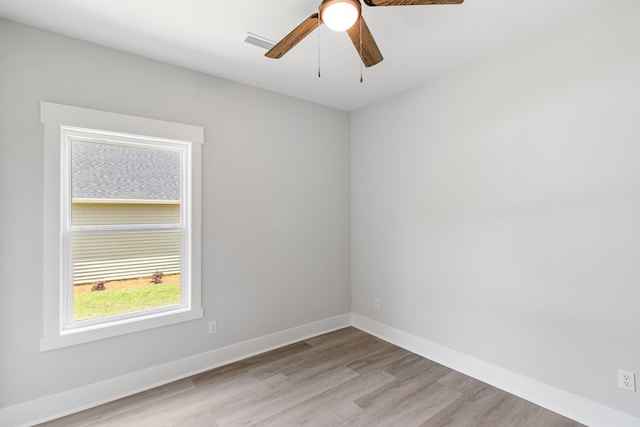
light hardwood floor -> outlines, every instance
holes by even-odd
[[[303,341],[151,390],[43,424],[47,426],[208,426],[392,426],[396,427],[418,426],[431,427],[452,426],[515,427],[565,427],[582,425],[533,404],[350,327]]]

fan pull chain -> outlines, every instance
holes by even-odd
[[[320,45],[321,47],[320,38],[320,32],[321,22],[319,16],[317,20],[318,24],[317,28],[318,40],[318,78],[321,78],[321,52]],[[320,7],[319,9],[319,14],[320,12]]]
[[[359,23],[360,43],[360,83],[363,83],[363,69],[362,50],[363,46],[362,35],[362,23],[363,21],[361,17],[359,19]]]

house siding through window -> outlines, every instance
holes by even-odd
[[[74,238],[74,285],[96,282],[150,276],[158,270],[166,274],[180,273],[180,233],[173,231],[164,233],[147,233],[143,232],[122,234],[114,233],[99,235],[79,235]],[[159,224],[179,222],[180,208],[178,202],[152,203],[101,202],[73,202],[73,219],[75,225],[94,224]]]

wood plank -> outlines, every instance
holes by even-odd
[[[327,390],[269,418],[255,425],[262,427],[279,427],[285,425],[337,425],[349,418],[362,416],[362,409],[353,402],[371,389],[375,390],[397,379],[384,371],[378,371],[366,376],[360,375],[347,381],[332,389]]]

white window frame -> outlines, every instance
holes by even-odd
[[[201,127],[45,102],[41,102],[41,121],[44,126],[44,177],[43,270],[43,333],[39,350],[45,351],[202,318],[201,288],[201,147],[204,141],[204,129]],[[105,226],[71,226],[70,145],[72,140],[120,142],[132,145],[174,149],[181,152],[183,174],[181,219],[179,227],[167,225],[166,229],[182,229],[181,280],[181,304],[93,319],[73,321],[70,290],[73,274],[69,254],[72,249],[70,235],[79,231],[99,232],[113,227]]]

